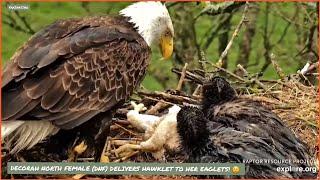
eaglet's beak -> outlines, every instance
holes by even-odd
[[[161,36],[160,43],[160,48],[162,53],[163,59],[165,59],[166,60],[170,58],[173,52],[173,37],[170,35],[166,34],[166,35]]]

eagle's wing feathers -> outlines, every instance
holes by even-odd
[[[70,36],[75,33],[82,29],[90,26],[89,22],[84,20],[76,19],[71,19],[67,20],[58,21],[48,26],[34,35],[20,48],[16,52],[11,59],[7,64],[3,71],[2,82],[2,87],[4,87],[13,80],[25,79],[27,73],[36,68],[36,66],[40,64],[43,67],[44,62],[46,62],[54,60],[60,56],[68,53],[68,49],[62,49],[67,45],[64,39],[66,36]],[[59,49],[56,48],[59,47]]]
[[[19,53],[15,55],[4,71],[3,76],[5,80],[3,86],[4,92],[2,97],[14,97],[20,101],[12,101],[8,98],[4,98],[2,111],[4,120],[8,120],[15,119],[27,116],[28,118],[32,117],[41,120],[50,120],[55,124],[61,128],[66,129],[72,128],[88,120],[100,112],[109,110],[120,102],[127,100],[132,93],[134,89],[141,81],[143,77],[150,58],[150,48],[131,26],[116,19],[105,19],[105,24],[100,26],[95,26],[95,21],[101,21],[101,16],[88,22],[78,21],[71,22],[67,21],[61,21],[54,24],[39,32],[30,40],[26,44]],[[34,108],[29,108],[26,113],[24,109],[32,104]],[[62,30],[63,26],[66,30]]]

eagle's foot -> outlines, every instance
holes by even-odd
[[[82,142],[75,146],[74,147],[68,155],[68,162],[75,162],[77,161],[77,157],[87,150],[88,145],[84,142],[86,141],[80,141]]]
[[[79,155],[83,153],[87,148],[87,146],[83,140],[80,144],[74,147],[74,152],[75,152]]]
[[[85,144],[85,141],[83,141],[78,145],[73,148],[73,149],[76,154],[81,154],[85,151],[87,150],[87,146],[89,145]],[[106,148],[108,143],[108,141],[106,141],[105,145],[102,151],[100,159],[100,162],[105,163],[111,162],[109,160],[109,158],[105,153]],[[87,175],[85,174],[77,174],[73,176],[72,175],[72,179],[80,179]]]
[[[143,111],[147,110],[147,109],[144,105],[143,103],[137,104],[133,101],[130,102],[133,107],[134,111],[140,112]]]
[[[105,154],[103,154],[105,153],[101,154],[100,161],[102,163],[109,163],[110,161],[109,157]]]
[[[110,138],[107,138],[107,139],[102,150],[100,158],[100,162],[105,163],[109,163],[110,161],[109,157],[109,153],[108,153],[111,147],[110,140]]]

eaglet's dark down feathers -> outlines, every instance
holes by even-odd
[[[177,125],[178,133],[181,139],[182,148],[186,151],[189,156],[188,161],[193,163],[232,162],[245,163],[246,171],[245,178],[312,178],[316,177],[315,164],[306,144],[301,141],[289,128],[285,126],[281,119],[274,113],[265,107],[261,103],[237,95],[235,91],[225,79],[220,77],[216,77],[203,84],[203,100],[201,109],[193,107],[183,107],[179,112],[177,116]],[[308,168],[312,168],[314,171],[279,171],[277,167]]]

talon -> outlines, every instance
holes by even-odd
[[[110,154],[105,151],[110,149],[110,142],[109,137],[108,137],[103,148],[100,158],[100,162],[103,163],[109,163],[110,161],[109,157],[108,155]]]
[[[81,143],[77,145],[72,149],[69,150],[68,157],[68,162],[75,162],[77,159],[78,155],[81,155],[87,148],[87,146],[84,141],[81,141]]]
[[[103,163],[109,163],[110,161],[110,160],[108,156],[104,154],[102,154],[100,158],[100,162]]]
[[[79,145],[75,146],[73,150],[75,151],[73,152],[75,152],[79,155],[83,153],[87,148],[87,146],[83,140]]]

